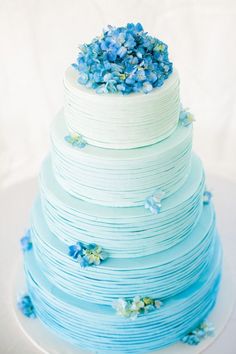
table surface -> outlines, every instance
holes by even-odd
[[[29,223],[30,208],[37,192],[37,179],[31,179],[4,190],[0,190],[0,216],[1,253],[0,282],[1,286],[0,297],[0,353],[21,354],[39,354],[39,352],[27,339],[22,333],[15,320],[12,307],[12,289],[20,252],[19,239],[26,230]],[[224,256],[231,269],[233,281],[235,280],[236,272],[236,259],[235,255],[236,247],[235,237],[236,215],[235,211],[236,207],[236,184],[217,176],[208,176],[208,185],[213,193],[217,216],[217,223],[224,249]],[[226,328],[220,337],[216,339],[212,346],[203,352],[206,354],[236,354],[236,311],[235,309]]]

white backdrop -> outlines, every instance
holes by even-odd
[[[78,44],[88,41],[100,32],[108,24],[117,25],[140,21],[146,30],[169,44],[170,56],[178,70],[181,78],[181,93],[184,106],[190,107],[196,118],[194,141],[195,148],[203,160],[208,171],[236,180],[236,165],[234,161],[236,154],[236,31],[236,1],[230,0],[89,0],[0,0],[0,166],[0,187],[4,187],[24,178],[38,174],[40,164],[48,149],[48,138],[50,122],[63,103],[62,77],[66,67],[76,59]]]

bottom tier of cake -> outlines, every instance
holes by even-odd
[[[114,310],[111,306],[95,304],[80,300],[67,294],[53,285],[41,271],[34,256],[34,251],[25,254],[25,271],[29,294],[34,305],[37,317],[51,330],[55,331],[60,336],[76,346],[97,353],[147,353],[170,345],[178,341],[205,320],[215,305],[220,282],[222,255],[220,242],[217,237],[214,252],[214,256],[207,269],[193,285],[181,293],[171,298],[165,299],[165,303],[159,310],[138,316],[135,320],[127,319],[116,315]]]

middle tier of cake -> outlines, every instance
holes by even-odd
[[[74,244],[79,240],[85,243],[96,243],[106,250],[114,258],[130,258],[148,255],[162,251],[171,247],[185,239],[193,228],[198,220],[203,207],[203,198],[205,179],[201,161],[193,154],[192,159],[190,174],[182,187],[173,195],[162,201],[161,212],[157,215],[152,214],[150,210],[144,208],[144,206],[119,208],[96,205],[74,197],[69,194],[59,185],[54,176],[50,158],[46,159],[42,167],[40,178],[40,185],[42,206],[44,215],[50,230],[64,243],[68,245]]]
[[[171,136],[161,142],[145,147],[126,150],[120,150],[106,149],[92,146],[87,144],[84,148],[78,148],[73,142],[73,136],[70,144],[65,138],[70,136],[65,123],[63,112],[61,112],[55,120],[51,129],[52,150],[51,155],[53,168],[55,176],[59,184],[68,192],[78,198],[92,203],[115,207],[123,207],[144,205],[146,199],[156,191],[158,190],[164,193],[164,198],[167,198],[176,192],[184,183],[189,173],[191,157],[192,139],[192,129],[191,125],[186,127],[179,124]]]

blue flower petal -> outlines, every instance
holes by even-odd
[[[82,257],[80,261],[80,266],[83,268],[87,267],[88,265],[89,267],[89,261],[87,257],[85,256],[86,257]]]
[[[27,230],[26,234],[20,239],[21,247],[23,252],[30,251],[32,249],[33,245],[31,239],[31,233],[30,229],[28,230]]]
[[[194,120],[194,117],[193,116],[189,111],[185,110],[181,110],[180,113],[179,117],[179,121],[181,122],[184,127],[186,127],[190,125]]]
[[[87,144],[87,143],[81,135],[77,134],[71,134],[66,136],[65,135],[64,139],[67,143],[71,144],[73,147],[78,148],[80,149],[85,147]]]
[[[78,78],[78,82],[81,84],[86,84],[87,83],[89,78],[87,74],[82,72],[79,76]]]
[[[152,91],[153,89],[153,88],[152,84],[147,81],[143,83],[143,92],[146,94]]]
[[[144,205],[145,208],[150,210],[153,214],[158,214],[161,210],[161,202],[165,194],[164,192],[160,190],[156,190],[152,195],[146,198]]]
[[[121,46],[117,52],[117,55],[121,58],[122,58],[126,55],[127,51],[127,48],[123,46]]]
[[[209,191],[205,190],[203,194],[203,203],[204,205],[208,205],[211,201],[212,197],[212,193]]]
[[[88,244],[86,248],[89,250],[92,250],[97,248],[97,245],[94,243],[90,243],[92,244]]]
[[[29,295],[25,295],[21,297],[17,304],[18,309],[24,314],[24,316],[28,317],[29,318],[35,318],[36,316],[35,310],[33,304]]]

